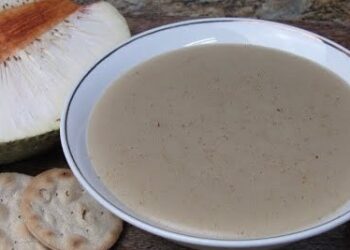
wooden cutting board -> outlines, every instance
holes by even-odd
[[[126,224],[125,229],[119,241],[112,249],[117,250],[183,250],[187,249],[148,233]],[[350,250],[350,222],[328,233],[284,247],[282,250]],[[0,166],[0,172],[19,172],[31,175],[35,175],[47,169],[55,167],[65,167],[66,165],[63,154],[58,144],[57,147],[46,153],[28,160],[13,164]],[[292,22],[285,22],[317,33],[337,42],[350,49],[350,27],[339,24],[331,23],[297,21]],[[133,35],[157,26],[181,20],[186,20],[186,17],[175,17],[130,16],[126,17]]]

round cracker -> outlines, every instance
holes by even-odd
[[[15,173],[1,173],[0,176],[0,249],[23,250],[43,250],[47,249],[36,239],[31,235],[27,229],[22,215],[20,209],[20,205],[23,192],[30,182],[32,177],[27,175]]]
[[[24,192],[21,205],[22,212],[29,230],[37,239],[50,248],[57,250],[71,250],[85,249],[102,250],[110,248],[119,237],[122,230],[122,221],[113,215],[97,203],[80,185],[69,169],[51,169],[40,174],[34,178]]]

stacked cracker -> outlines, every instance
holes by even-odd
[[[95,202],[79,184],[69,169],[51,169],[40,174],[34,178],[23,174],[15,173],[0,173],[0,249],[19,250],[41,250],[45,249],[64,250],[82,249],[100,250],[109,249],[119,237],[122,230],[122,221],[113,215]]]

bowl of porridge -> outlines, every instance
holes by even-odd
[[[84,77],[72,92],[61,120],[61,138],[65,156],[76,177],[95,199],[112,212],[126,221],[151,233],[197,249],[268,249],[316,235],[338,226],[350,219],[350,169],[347,164],[350,160],[350,70],[350,51],[319,35],[287,25],[258,20],[230,18],[215,18],[181,22],[156,28],[133,37],[100,60]]]

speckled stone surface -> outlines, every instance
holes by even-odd
[[[341,23],[346,25],[350,25],[350,0],[181,0],[107,0],[112,3],[126,16],[146,15],[171,16],[186,16],[197,17],[202,16],[213,17],[224,16],[253,17],[274,20],[301,20],[324,21]]]

